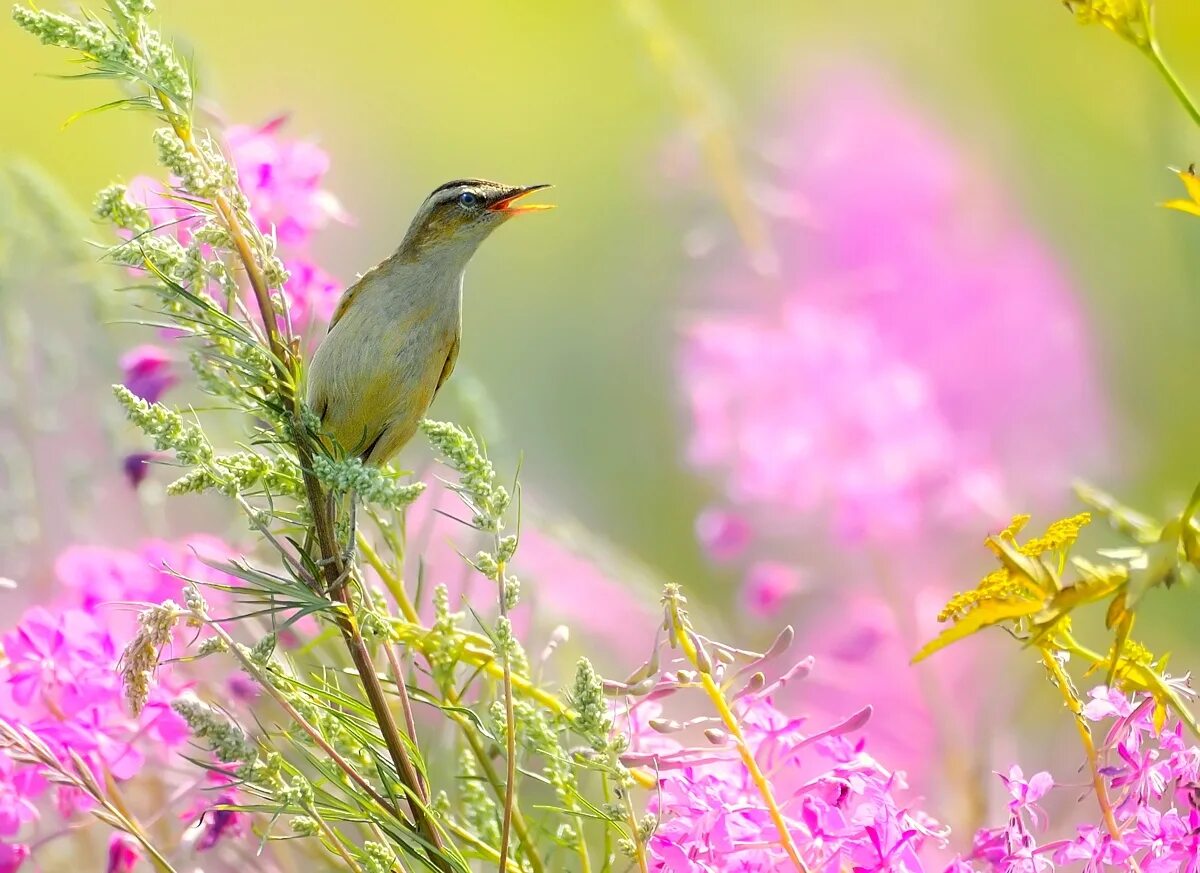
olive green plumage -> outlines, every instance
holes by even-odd
[[[366,273],[343,293],[328,332],[314,356],[308,371],[307,401],[320,418],[323,432],[346,452],[374,465],[384,464],[410,440],[440,388],[453,372],[460,345],[463,271],[478,246],[493,230],[516,213],[549,207],[542,205],[514,205],[517,199],[545,185],[519,187],[474,179],[445,183],[424,201],[397,252]]]

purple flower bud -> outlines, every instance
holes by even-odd
[[[173,371],[172,359],[166,350],[158,346],[146,344],[133,348],[122,357],[120,362],[123,373],[122,381],[131,392],[149,402],[155,402],[179,380]]]

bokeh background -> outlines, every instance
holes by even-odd
[[[738,179],[749,201],[769,204],[781,147],[805,153],[804,107],[843,70],[862,70],[954,152],[985,191],[1055,260],[1088,333],[1094,386],[1104,410],[1092,439],[1055,445],[1063,470],[1036,490],[1055,508],[1070,506],[1070,474],[1081,473],[1153,514],[1179,507],[1197,480],[1194,334],[1200,225],[1155,204],[1178,194],[1168,167],[1187,165],[1200,149],[1195,130],[1145,59],[1101,28],[1078,28],[1057,2],[860,4],[663,2],[664,32],[685,51],[691,95],[655,57],[664,50],[622,3],[423,4],[280,2],[164,2],[166,29],[193,50],[209,110],[229,123],[258,124],[286,112],[288,135],[316,141],[333,159],[326,182],[355,221],[323,229],[314,247],[322,266],[344,281],[391,253],[425,193],[445,179],[476,175],[525,183],[552,182],[557,212],[515,223],[483,247],[468,273],[463,348],[454,390],[438,398],[435,417],[475,416],[504,466],[522,457],[522,479],[547,518],[570,519],[658,577],[683,582],[696,603],[746,642],[766,639],[779,624],[853,610],[847,573],[860,573],[880,556],[847,558],[799,519],[783,518],[772,535],[804,545],[771,557],[793,566],[804,587],[761,618],[745,605],[746,563],[712,561],[695,535],[698,513],[725,500],[721,478],[690,466],[686,449],[693,429],[680,378],[681,330],[692,314],[712,303],[717,275],[751,269],[714,177],[694,146],[697,123],[687,106],[700,94],[701,120],[729,133],[740,164]],[[120,282],[76,236],[108,237],[85,216],[96,189],[154,170],[148,120],[106,113],[62,125],[77,109],[112,99],[107,83],[63,84],[63,60],[8,25],[0,28],[0,157],[38,167],[79,213],[34,214],[17,184],[0,204],[0,283],[5,294],[4,487],[0,576],[49,584],[54,555],[64,540],[131,544],[144,535],[203,528],[229,534],[228,519],[202,500],[163,505],[153,479],[135,495],[120,476],[121,457],[136,446],[111,409],[104,386],[119,379],[119,351],[144,337],[115,303],[94,303],[87,286]],[[989,563],[976,547],[988,526],[916,531],[892,552],[913,568],[934,558],[968,588]],[[1183,668],[1196,663],[1196,592],[1184,588],[1148,604],[1139,632]],[[1161,40],[1184,82],[1200,83],[1200,9],[1185,0],[1156,2]],[[1025,392],[1058,392],[1067,415],[1077,399],[1070,381],[1031,378]],[[1019,655],[1000,646],[979,663],[989,674],[1021,671]],[[1013,424],[1053,442],[1061,423],[1040,415]],[[979,355],[1020,354],[1021,334],[999,334]],[[871,165],[887,167],[893,142],[871,144]],[[1054,712],[1052,690],[1032,684],[1024,689]],[[993,286],[988,304],[1003,313],[1005,289]],[[405,458],[420,466],[428,451],[415,446]],[[901,601],[912,573],[898,573]],[[832,686],[861,681],[834,673]]]

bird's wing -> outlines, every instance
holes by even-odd
[[[342,293],[330,322],[327,330],[331,331],[348,309],[356,297],[360,294],[366,283],[360,280]]]
[[[456,334],[449,349],[434,392],[435,398],[437,393],[445,382],[449,379],[454,369],[459,352],[460,346],[460,335]]]

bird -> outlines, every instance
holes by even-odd
[[[382,466],[411,439],[438,392],[452,374],[460,349],[463,276],[467,265],[483,240],[514,215],[552,208],[549,204],[521,203],[522,198],[549,185],[512,186],[482,179],[456,179],[436,187],[421,205],[397,250],[347,288],[340,297],[326,334],[315,351],[307,375],[307,403],[320,420],[322,435],[333,440],[345,457],[356,457],[369,466]]]

